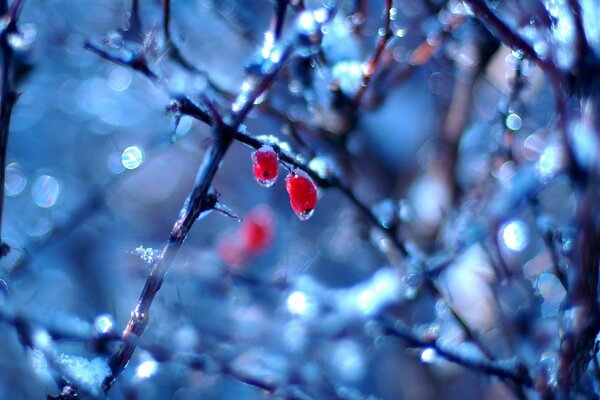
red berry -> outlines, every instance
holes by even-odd
[[[298,169],[295,169],[286,176],[286,189],[290,197],[290,205],[294,211],[301,220],[309,219],[312,214],[317,202],[317,187],[311,178],[304,172]]]
[[[265,250],[270,244],[274,235],[274,218],[270,209],[266,206],[258,206],[244,217],[240,230],[242,242],[246,251],[251,254],[256,254]]]
[[[273,185],[278,175],[279,161],[277,155],[271,146],[266,145],[252,153],[253,173],[256,180],[261,186],[268,187]]]

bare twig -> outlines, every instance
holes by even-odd
[[[386,46],[388,42],[394,35],[391,26],[393,7],[393,0],[385,0],[383,32],[379,36],[374,53],[369,60],[368,60],[363,68],[363,75],[361,83],[357,92],[355,95],[354,100],[355,104],[359,105],[373,75],[376,71],[379,65],[380,60],[384,52]]]

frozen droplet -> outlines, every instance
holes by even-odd
[[[17,163],[12,163],[7,165],[5,173],[5,192],[7,196],[16,196],[20,194],[25,188],[27,184],[27,179],[24,171],[22,167]]]
[[[58,181],[50,175],[40,175],[34,182],[31,189],[31,192],[34,203],[41,208],[49,208],[55,205],[59,195],[60,189]]]
[[[140,147],[136,146],[128,146],[123,152],[121,156],[121,161],[123,166],[127,169],[132,170],[138,168],[142,164],[144,157],[143,153]]]
[[[158,366],[157,362],[153,360],[147,360],[138,365],[136,369],[136,377],[143,379],[146,379],[151,377],[156,373]]]
[[[94,321],[94,327],[96,331],[100,334],[104,334],[108,333],[112,330],[114,323],[111,315],[107,314],[102,314],[98,316],[97,316]]]
[[[373,210],[374,214],[376,215],[381,225],[387,229],[391,228],[396,220],[397,214],[397,203],[390,199],[386,199],[374,205]]]
[[[175,129],[175,135],[178,137],[182,137],[186,135],[190,130],[193,124],[193,120],[191,117],[185,116],[181,116],[179,120]]]
[[[305,221],[311,218],[314,213],[314,209],[309,210],[300,212],[294,212],[301,221]]]
[[[507,128],[513,131],[518,131],[522,126],[522,120],[520,116],[514,113],[512,113],[507,116],[505,121],[506,125]]]
[[[529,239],[529,234],[527,225],[523,222],[518,220],[513,220],[503,225],[501,229],[501,235],[502,241],[507,248],[511,250],[519,252],[523,250],[527,247]]]

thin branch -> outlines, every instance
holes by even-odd
[[[531,45],[493,12],[491,8],[482,0],[463,0],[463,2],[469,6],[474,16],[478,19],[493,32],[496,34],[498,39],[514,50],[521,51],[529,58],[535,61],[538,66],[552,76],[560,76],[564,75],[552,61],[541,58]]]

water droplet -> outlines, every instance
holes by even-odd
[[[42,208],[49,208],[55,205],[59,195],[60,189],[58,181],[50,175],[40,175],[34,182],[31,189],[32,198],[36,205]]]
[[[138,168],[142,164],[144,157],[142,150],[137,146],[131,146],[126,148],[123,152],[121,156],[121,161],[123,166],[127,169],[132,170]]]
[[[5,192],[7,196],[16,196],[20,194],[25,188],[27,184],[27,179],[24,171],[22,167],[17,163],[12,163],[7,165],[5,175]]]
[[[100,334],[104,334],[108,333],[112,330],[114,323],[112,318],[111,315],[107,314],[102,314],[97,317],[94,321],[94,326],[96,331]]]
[[[505,224],[501,229],[501,237],[503,242],[508,249],[519,252],[523,250],[527,247],[529,239],[529,234],[527,225],[521,221],[515,220]]]

